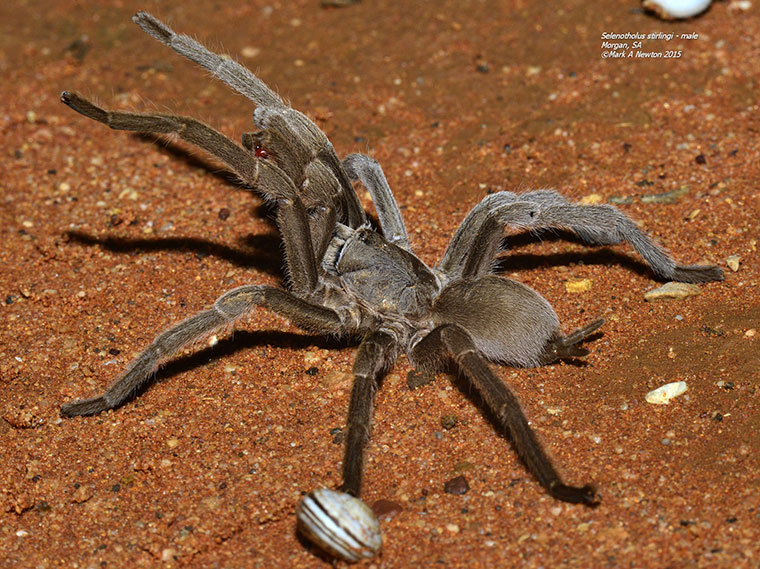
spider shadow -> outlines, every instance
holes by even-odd
[[[132,137],[141,141],[151,144],[172,157],[174,162],[182,162],[191,168],[202,169],[237,190],[253,190],[241,182],[233,172],[229,170],[220,159],[193,145],[173,138],[167,135],[132,132]],[[163,165],[154,164],[158,169]]]
[[[113,252],[138,255],[145,252],[166,251],[192,253],[200,259],[211,256],[224,260],[235,266],[257,270],[283,279],[284,275],[282,270],[281,243],[279,236],[271,234],[257,235],[249,235],[239,240],[243,248],[238,249],[201,238],[191,237],[166,237],[144,238],[116,237],[100,237],[80,231],[66,231],[65,236],[70,240],[85,246],[98,246]]]
[[[352,342],[318,335],[308,335],[272,330],[263,330],[259,331],[235,331],[231,337],[220,340],[217,344],[171,360],[162,366],[153,374],[128,398],[119,407],[126,405],[132,402],[156,385],[164,383],[176,376],[225,358],[240,351],[262,346],[300,350],[315,346],[324,349],[331,349],[344,348]]]
[[[498,257],[494,265],[493,272],[497,274],[557,266],[567,266],[572,264],[597,265],[615,265],[622,266],[634,273],[650,278],[660,280],[647,264],[627,254],[615,251],[605,246],[588,245],[571,232],[559,230],[540,230],[527,233],[523,233],[507,236],[502,240],[501,248],[508,252]],[[513,253],[519,248],[539,243],[551,243],[557,241],[564,241],[595,248],[587,251],[542,254],[522,253]]]

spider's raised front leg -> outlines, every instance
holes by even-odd
[[[284,290],[262,285],[246,285],[228,292],[215,301],[213,308],[199,313],[183,321],[162,333],[128,367],[123,374],[116,379],[103,395],[89,399],[72,401],[63,405],[60,412],[65,416],[91,415],[120,406],[137,392],[151,377],[161,364],[185,347],[231,324],[248,313],[257,306],[262,306],[288,318],[294,324],[302,328],[321,333],[336,333],[342,330],[342,320],[335,311],[303,300]]]
[[[539,443],[522,410],[519,401],[502,380],[494,373],[481,355],[473,340],[465,329],[455,324],[445,324],[436,328],[416,345],[413,353],[415,360],[423,361],[439,359],[444,356],[451,355],[458,366],[470,380],[501,427],[507,430],[511,436],[515,448],[528,469],[548,491],[554,497],[563,501],[594,506],[599,502],[594,487],[590,485],[580,487],[570,486],[564,483]]]
[[[284,101],[263,82],[246,68],[235,61],[212,52],[189,36],[182,34],[177,34],[168,26],[146,12],[138,12],[132,19],[141,29],[162,43],[168,46],[181,55],[198,64],[239,93],[246,97],[257,105],[277,109],[284,109],[288,108]]]
[[[383,331],[376,331],[369,334],[359,346],[353,369],[354,380],[349,407],[343,469],[343,491],[354,496],[360,496],[363,471],[365,447],[370,437],[371,419],[374,399],[380,377],[384,371],[392,365],[396,354],[396,342],[393,336]]]
[[[363,154],[351,154],[344,159],[342,164],[349,177],[354,181],[359,180],[369,192],[375,206],[383,233],[387,240],[408,251],[411,249],[407,233],[401,213],[380,165],[377,161]]]

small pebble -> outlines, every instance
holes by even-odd
[[[445,415],[441,417],[440,422],[441,426],[446,430],[450,430],[456,427],[458,423],[458,418],[454,415]]]
[[[347,372],[337,370],[333,370],[322,378],[322,385],[330,389],[341,389],[350,385],[353,377]]]
[[[669,383],[649,392],[645,397],[647,402],[660,405],[669,404],[672,399],[681,395],[687,391],[688,387],[685,381]]]
[[[662,286],[648,291],[644,295],[645,301],[651,301],[663,299],[676,299],[681,300],[694,295],[700,294],[701,290],[697,285],[687,283],[673,282],[669,282]]]
[[[683,187],[669,192],[646,195],[641,198],[641,203],[651,203],[668,204],[677,202],[679,198],[689,193],[687,187]]]
[[[372,504],[371,508],[376,517],[384,521],[388,521],[394,517],[403,510],[402,506],[399,504],[390,500],[384,499],[379,499]]]
[[[256,47],[250,46],[246,46],[242,48],[241,53],[242,56],[248,59],[251,59],[256,57],[261,53],[261,49]]]
[[[572,293],[576,293],[585,292],[591,290],[593,282],[591,279],[578,279],[565,282],[565,288],[567,292]]]
[[[466,479],[462,474],[448,481],[444,485],[444,492],[455,495],[462,495],[468,492],[470,489],[469,485]]]
[[[603,196],[597,193],[593,193],[582,197],[579,201],[580,204],[585,205],[593,205],[601,203],[603,200]]]
[[[725,259],[727,265],[733,272],[737,272],[739,269],[741,257],[738,255],[732,255]]]
[[[453,470],[456,474],[460,474],[467,471],[475,469],[475,465],[468,461],[461,461],[454,466]]]
[[[431,383],[434,381],[434,375],[421,372],[417,370],[411,370],[407,375],[407,385],[411,391],[413,390]]]

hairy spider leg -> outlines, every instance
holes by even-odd
[[[330,309],[307,302],[284,290],[262,285],[247,285],[229,291],[215,301],[213,308],[199,313],[175,325],[156,337],[149,347],[143,351],[109,387],[103,395],[87,399],[73,401],[62,405],[61,412],[64,416],[91,415],[120,406],[131,398],[152,376],[161,364],[181,350],[218,330],[226,328],[258,306],[266,308],[286,317],[299,327],[321,333],[334,333],[341,330],[342,322],[337,313]]]
[[[553,190],[541,190],[522,194],[501,192],[488,196],[472,209],[452,239],[438,267],[445,273],[455,278],[468,268],[471,276],[477,276],[488,272],[500,242],[504,225],[530,229],[563,229],[573,231],[588,245],[606,245],[628,242],[647,262],[658,277],[671,280],[697,283],[723,279],[723,271],[719,267],[706,265],[678,265],[666,251],[638,228],[634,221],[613,206],[576,204],[570,202]],[[511,219],[511,215],[503,213],[510,210],[510,206],[517,203],[531,203],[535,211],[528,221]],[[501,224],[495,222],[493,216],[500,218]]]
[[[411,251],[410,243],[401,213],[381,167],[379,163],[370,157],[362,154],[351,154],[343,160],[343,167],[351,180],[361,182],[369,192],[377,211],[379,221],[385,239],[406,250]]]
[[[370,428],[375,395],[379,385],[379,380],[383,372],[392,366],[396,355],[397,342],[393,336],[379,329],[367,335],[359,346],[353,368],[354,377],[348,415],[348,419],[343,466],[343,491],[358,497],[360,495],[364,466],[365,447],[370,437]]]
[[[543,450],[523,413],[518,400],[508,387],[491,369],[479,352],[470,336],[464,328],[455,324],[444,324],[434,329],[414,347],[414,358],[422,361],[434,359],[443,354],[451,354],[456,364],[465,374],[479,393],[501,428],[507,430],[510,434],[515,448],[528,469],[549,492],[552,496],[563,501],[594,506],[598,500],[593,486],[573,487],[564,483]]]

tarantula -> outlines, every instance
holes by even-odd
[[[354,496],[361,494],[364,449],[369,437],[374,397],[381,376],[403,351],[414,366],[433,371],[453,362],[479,392],[498,425],[507,431],[527,468],[551,495],[563,501],[593,505],[599,501],[592,485],[565,485],[536,438],[515,396],[489,366],[488,361],[519,366],[539,366],[589,353],[580,345],[604,323],[600,318],[567,335],[561,332],[559,320],[549,303],[534,290],[516,281],[490,274],[505,227],[533,230],[544,228],[570,230],[590,246],[629,242],[661,279],[701,282],[723,279],[720,267],[677,264],[629,218],[610,205],[574,205],[554,191],[542,190],[520,194],[501,192],[487,196],[465,217],[436,267],[428,267],[412,251],[401,214],[379,163],[364,155],[353,154],[340,161],[325,134],[303,114],[293,109],[251,72],[234,61],[213,53],[186,35],[179,35],[151,15],[141,11],[133,19],[145,32],[206,69],[257,105],[252,117],[258,131],[242,135],[242,147],[194,118],[164,114],[106,111],[77,93],[63,92],[60,99],[71,108],[114,129],[177,136],[218,158],[247,186],[276,204],[276,223],[282,235],[290,291],[261,285],[245,285],[221,295],[210,308],[161,333],[128,367],[101,396],[67,403],[61,409],[63,416],[90,415],[118,407],[133,396],[163,362],[197,340],[227,326],[262,305],[308,331],[324,334],[362,337],[353,368],[354,381],[349,405],[343,474],[343,490]],[[375,205],[381,232],[372,228],[351,183],[356,180],[366,187]]]

